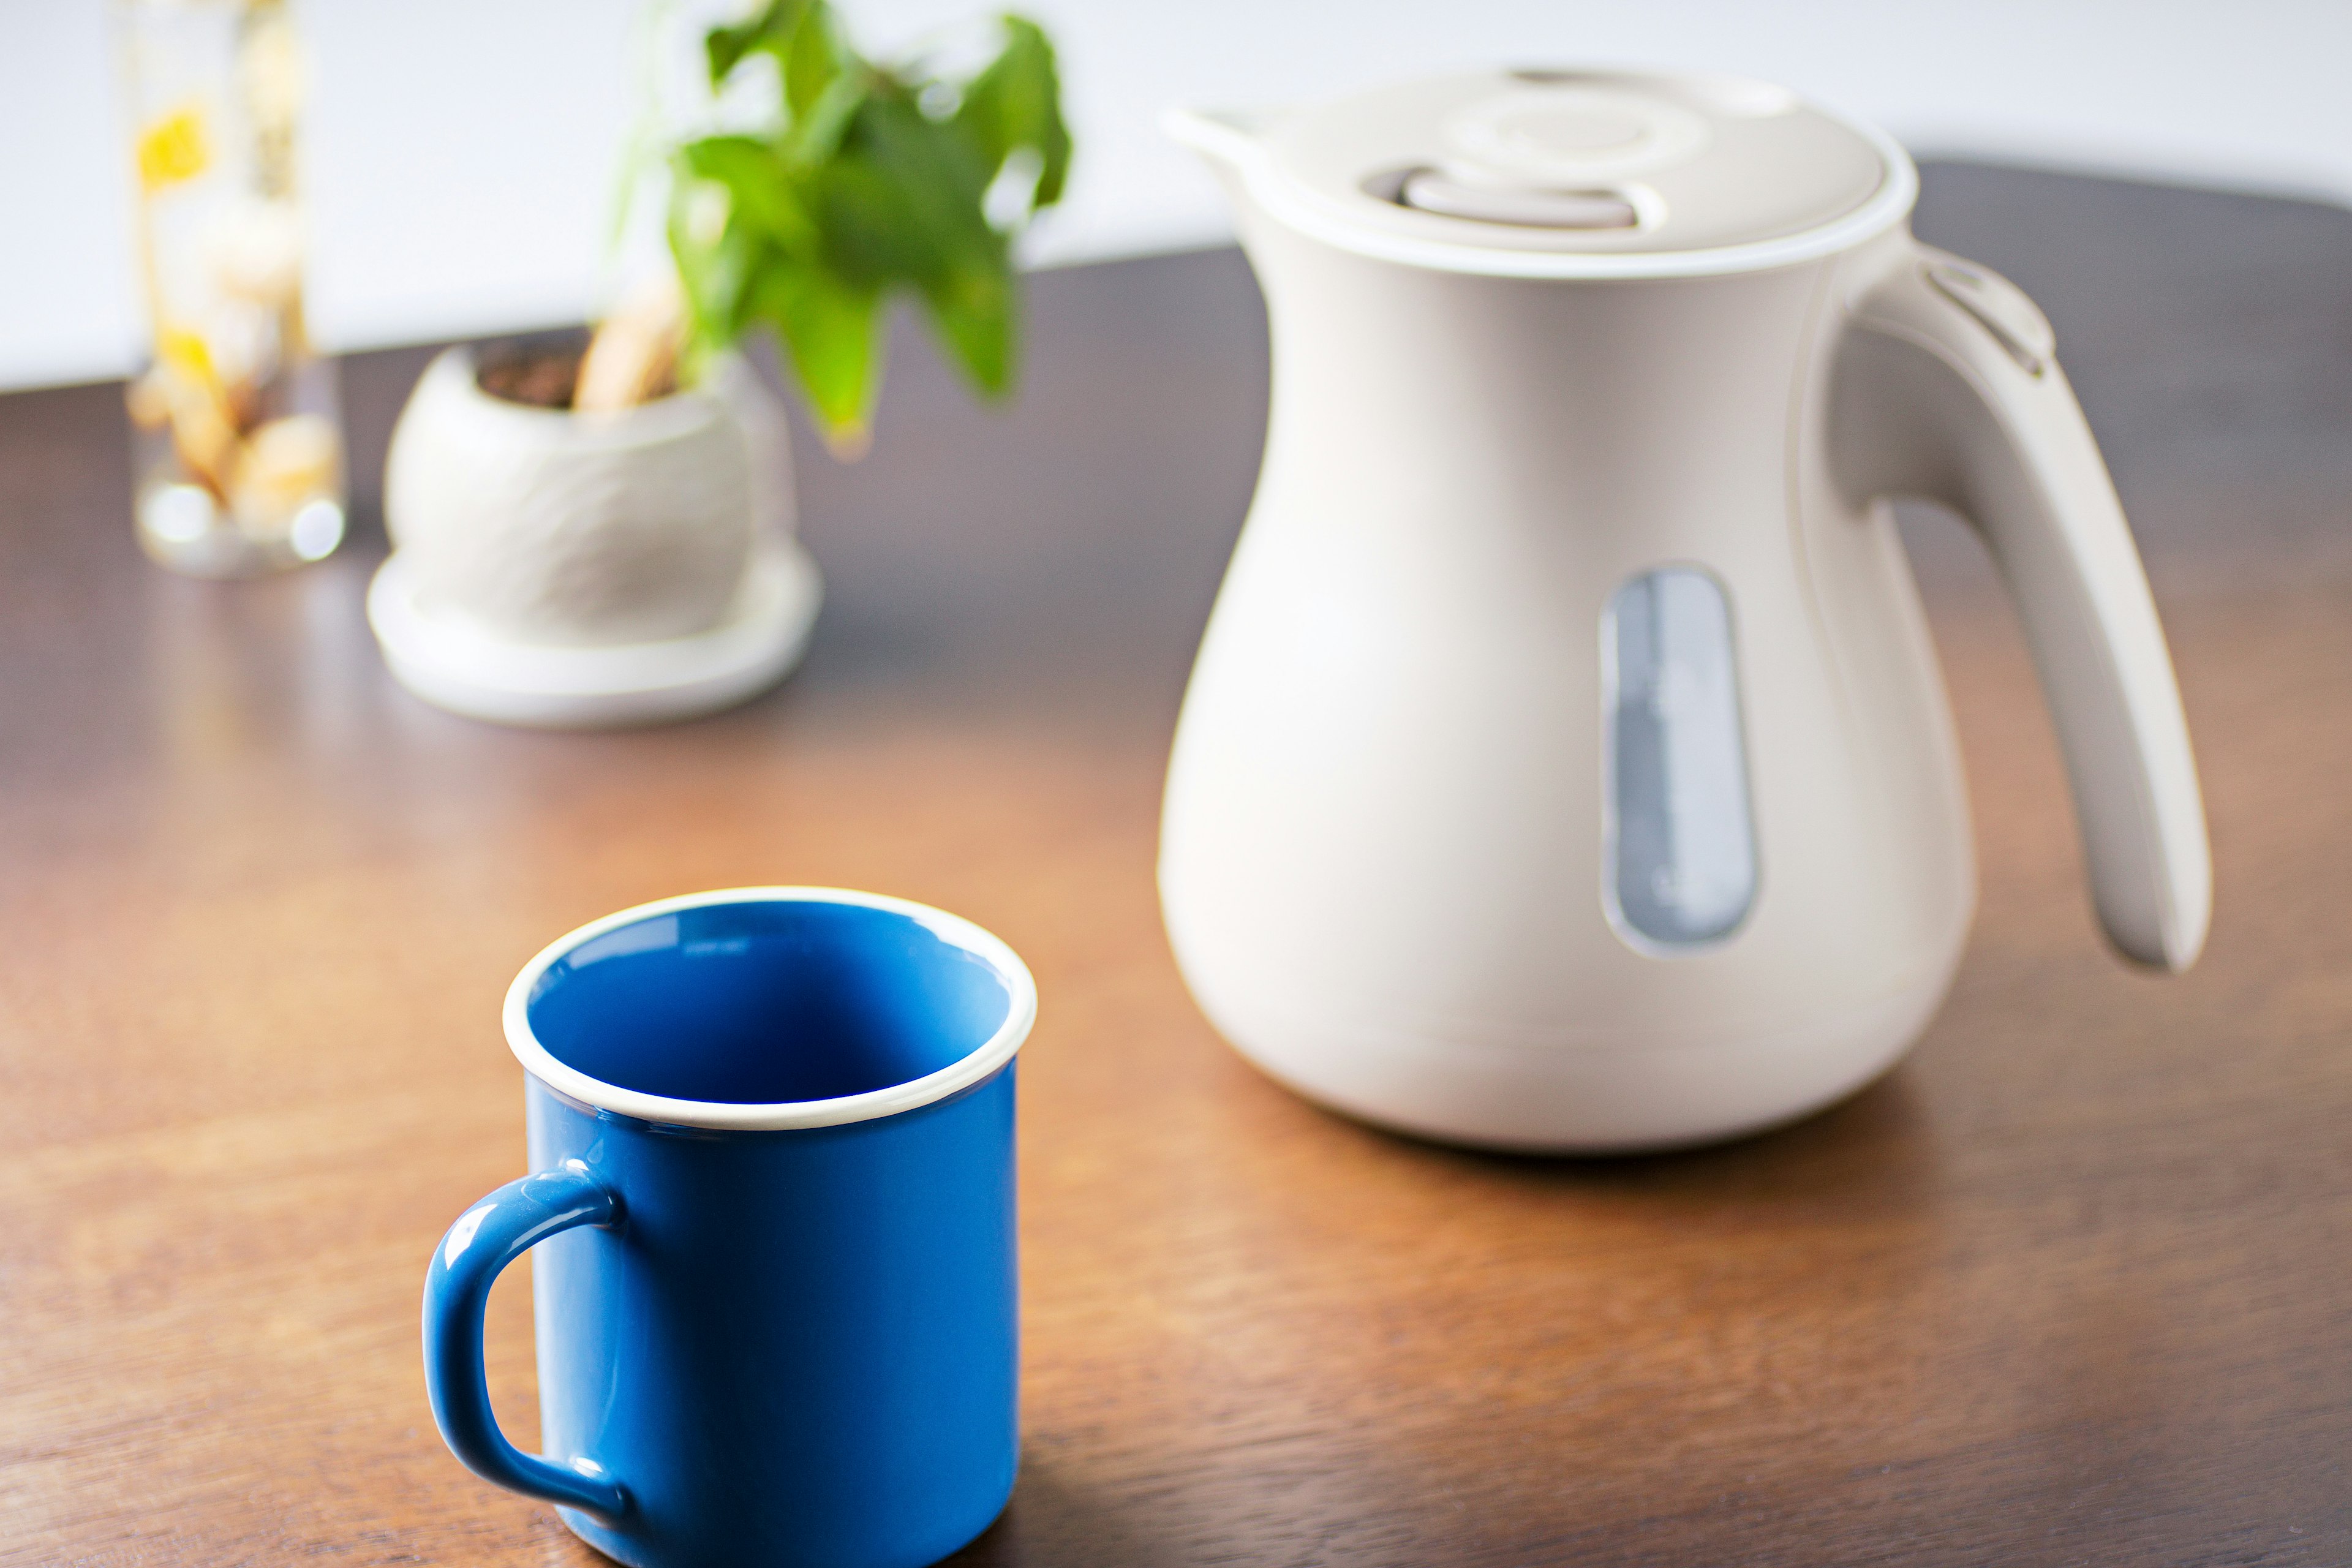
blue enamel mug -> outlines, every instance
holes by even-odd
[[[530,961],[508,992],[504,1029],[526,1072],[530,1175],[491,1193],[456,1221],[434,1255],[424,1298],[425,1363],[436,1421],[453,1453],[479,1477],[556,1506],[574,1534],[632,1568],[748,1564],[915,1568],[950,1553],[984,1530],[1008,1500],[1016,1472],[1018,1349],[1013,1058],[1035,1017],[1034,983],[1010,948],[970,921],[908,901],[832,889],[780,887],[704,893],[633,908],[571,932]],[[530,1250],[544,1454],[520,1452],[497,1428],[483,1374],[483,1308],[495,1278]]]

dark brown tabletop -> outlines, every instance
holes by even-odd
[[[2057,756],[2021,639],[1979,552],[1946,519],[1908,519],[1968,756],[1982,863],[1981,912],[1953,997],[1910,1058],[1855,1100],[1788,1131],[1702,1153],[1594,1162],[1481,1157],[1372,1133],[1292,1099],[1221,1046],[1188,1001],[1163,943],[1151,878],[1160,771],[1191,651],[1250,491],[1265,403],[1264,320],[1243,262],[1222,251],[1039,276],[1027,394],[1009,413],[972,409],[907,325],[871,458],[843,468],[803,441],[803,530],[831,593],[806,668],[782,691],[715,720],[604,736],[509,731],[440,714],[392,685],[365,631],[360,596],[383,546],[364,493],[359,536],[330,563],[271,582],[214,585],[164,575],[134,550],[118,388],[0,398],[0,1563],[591,1563],[546,1508],[478,1483],[441,1448],[421,1387],[417,1302],[428,1251],[468,1201],[523,1170],[520,1079],[496,1017],[508,978],[546,940],[622,905],[703,887],[811,881],[893,891],[970,914],[1026,955],[1045,1001],[1021,1082],[1026,1460],[1009,1514],[958,1562],[1014,1564],[2345,1564],[2352,1560],[2352,214],[2295,204],[1948,165],[1928,171],[1922,234],[2008,271],[2043,301],[2147,549],[2203,769],[2217,864],[2217,921],[2204,962],[2176,980],[2131,973],[2096,938]],[[526,1273],[517,1269],[492,1302],[491,1382],[510,1433],[536,1436]],[[363,490],[421,351],[351,361],[345,388]]]

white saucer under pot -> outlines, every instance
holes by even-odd
[[[459,347],[439,356],[421,379],[395,431],[386,469],[385,509],[395,552],[379,572],[368,595],[369,617],[394,678],[424,700],[480,720],[551,727],[616,727],[691,717],[742,701],[779,680],[798,661],[822,595],[816,569],[794,540],[788,435],[780,406],[740,361],[722,360],[703,384],[617,414],[582,415],[509,402],[481,390],[472,351]]]
[[[433,605],[398,553],[376,573],[366,601],[369,618],[393,675],[413,694],[445,710],[492,722],[548,728],[619,728],[687,719],[732,707],[774,686],[798,663],[821,599],[820,574],[803,551],[791,540],[770,538],[757,548],[735,598],[717,626],[681,637],[601,647],[566,647],[528,643],[503,637],[477,620]]]

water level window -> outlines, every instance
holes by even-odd
[[[1602,628],[1604,702],[1609,745],[1606,891],[1620,929],[1640,939],[1634,945],[1675,949],[1707,944],[1731,934],[1754,904],[1758,873],[1729,605],[1717,580],[1696,567],[1671,567],[1643,574],[1625,583],[1611,600]]]

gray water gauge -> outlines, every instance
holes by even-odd
[[[1611,911],[1641,948],[1685,949],[1717,942],[1735,931],[1755,902],[1758,872],[1729,608],[1718,581],[1697,567],[1669,567],[1634,576],[1613,595],[1603,620],[1603,709],[1608,733],[1605,883]]]

